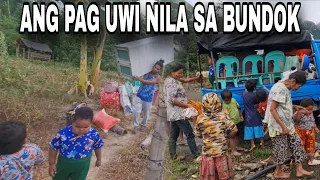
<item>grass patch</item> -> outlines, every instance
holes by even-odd
[[[190,162],[175,160],[171,160],[169,157],[168,151],[166,151],[165,158],[165,179],[171,180],[186,179],[194,179],[190,176],[195,175],[198,177],[199,177],[199,173],[200,163],[194,162]]]
[[[253,157],[256,158],[266,158],[272,155],[273,154],[273,150],[270,148],[265,147],[264,149],[255,149],[253,153]]]

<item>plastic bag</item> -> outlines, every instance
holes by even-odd
[[[119,123],[120,121],[120,119],[113,117],[107,114],[103,108],[102,110],[97,112],[94,114],[93,123],[97,125],[99,127],[106,133],[113,127]]]
[[[118,85],[119,87],[118,82],[114,81],[107,81],[105,84],[104,88],[104,92],[109,93],[118,92]]]
[[[198,113],[196,109],[194,108],[187,108],[183,110],[183,113],[185,118],[189,118],[198,116]]]
[[[126,90],[127,94],[129,97],[132,96],[133,92],[133,87],[131,83],[127,81],[124,85]]]
[[[130,100],[128,94],[126,90],[126,86],[124,85],[120,86],[119,85],[120,99],[120,103],[123,108],[124,114],[126,116],[128,116],[133,113]]]
[[[201,102],[197,102],[193,100],[189,100],[188,103],[189,104],[190,104],[197,110],[198,114],[198,115],[202,114],[202,104],[201,106],[202,103]]]
[[[100,108],[105,108],[110,110],[119,111],[120,111],[120,93],[116,92],[110,93],[105,93],[104,90],[101,90],[100,93]]]

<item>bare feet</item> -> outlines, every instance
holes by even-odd
[[[264,143],[260,143],[260,148],[263,149],[264,149],[265,145],[264,147]]]
[[[249,151],[251,151],[249,152],[254,151],[252,150],[256,148],[255,144],[253,147],[252,145]]]
[[[274,178],[279,179],[286,179],[290,178],[290,173],[285,172],[281,171],[282,172],[276,172],[275,170],[274,177]]]
[[[298,170],[297,169],[296,176],[299,177],[310,176],[311,175],[315,172],[313,171],[307,171],[302,168]]]

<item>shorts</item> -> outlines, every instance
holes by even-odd
[[[261,126],[249,127],[245,126],[244,135],[244,140],[249,140],[263,138],[264,136],[263,127]]]

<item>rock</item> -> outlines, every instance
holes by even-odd
[[[242,171],[243,169],[243,168],[239,166],[235,166],[234,169],[237,171]]]
[[[236,174],[233,179],[234,180],[242,180],[243,176],[239,174]]]
[[[262,171],[263,169],[264,168],[259,168],[258,171]]]
[[[252,170],[254,170],[258,169],[262,167],[262,165],[257,163],[247,163],[243,164],[243,167],[248,168]]]
[[[246,170],[244,173],[245,176],[249,175],[250,171],[251,170]]]
[[[270,173],[265,176],[269,179],[274,179],[273,175],[274,174]]]
[[[193,179],[197,179],[198,178],[197,175],[193,175],[191,176]]]

